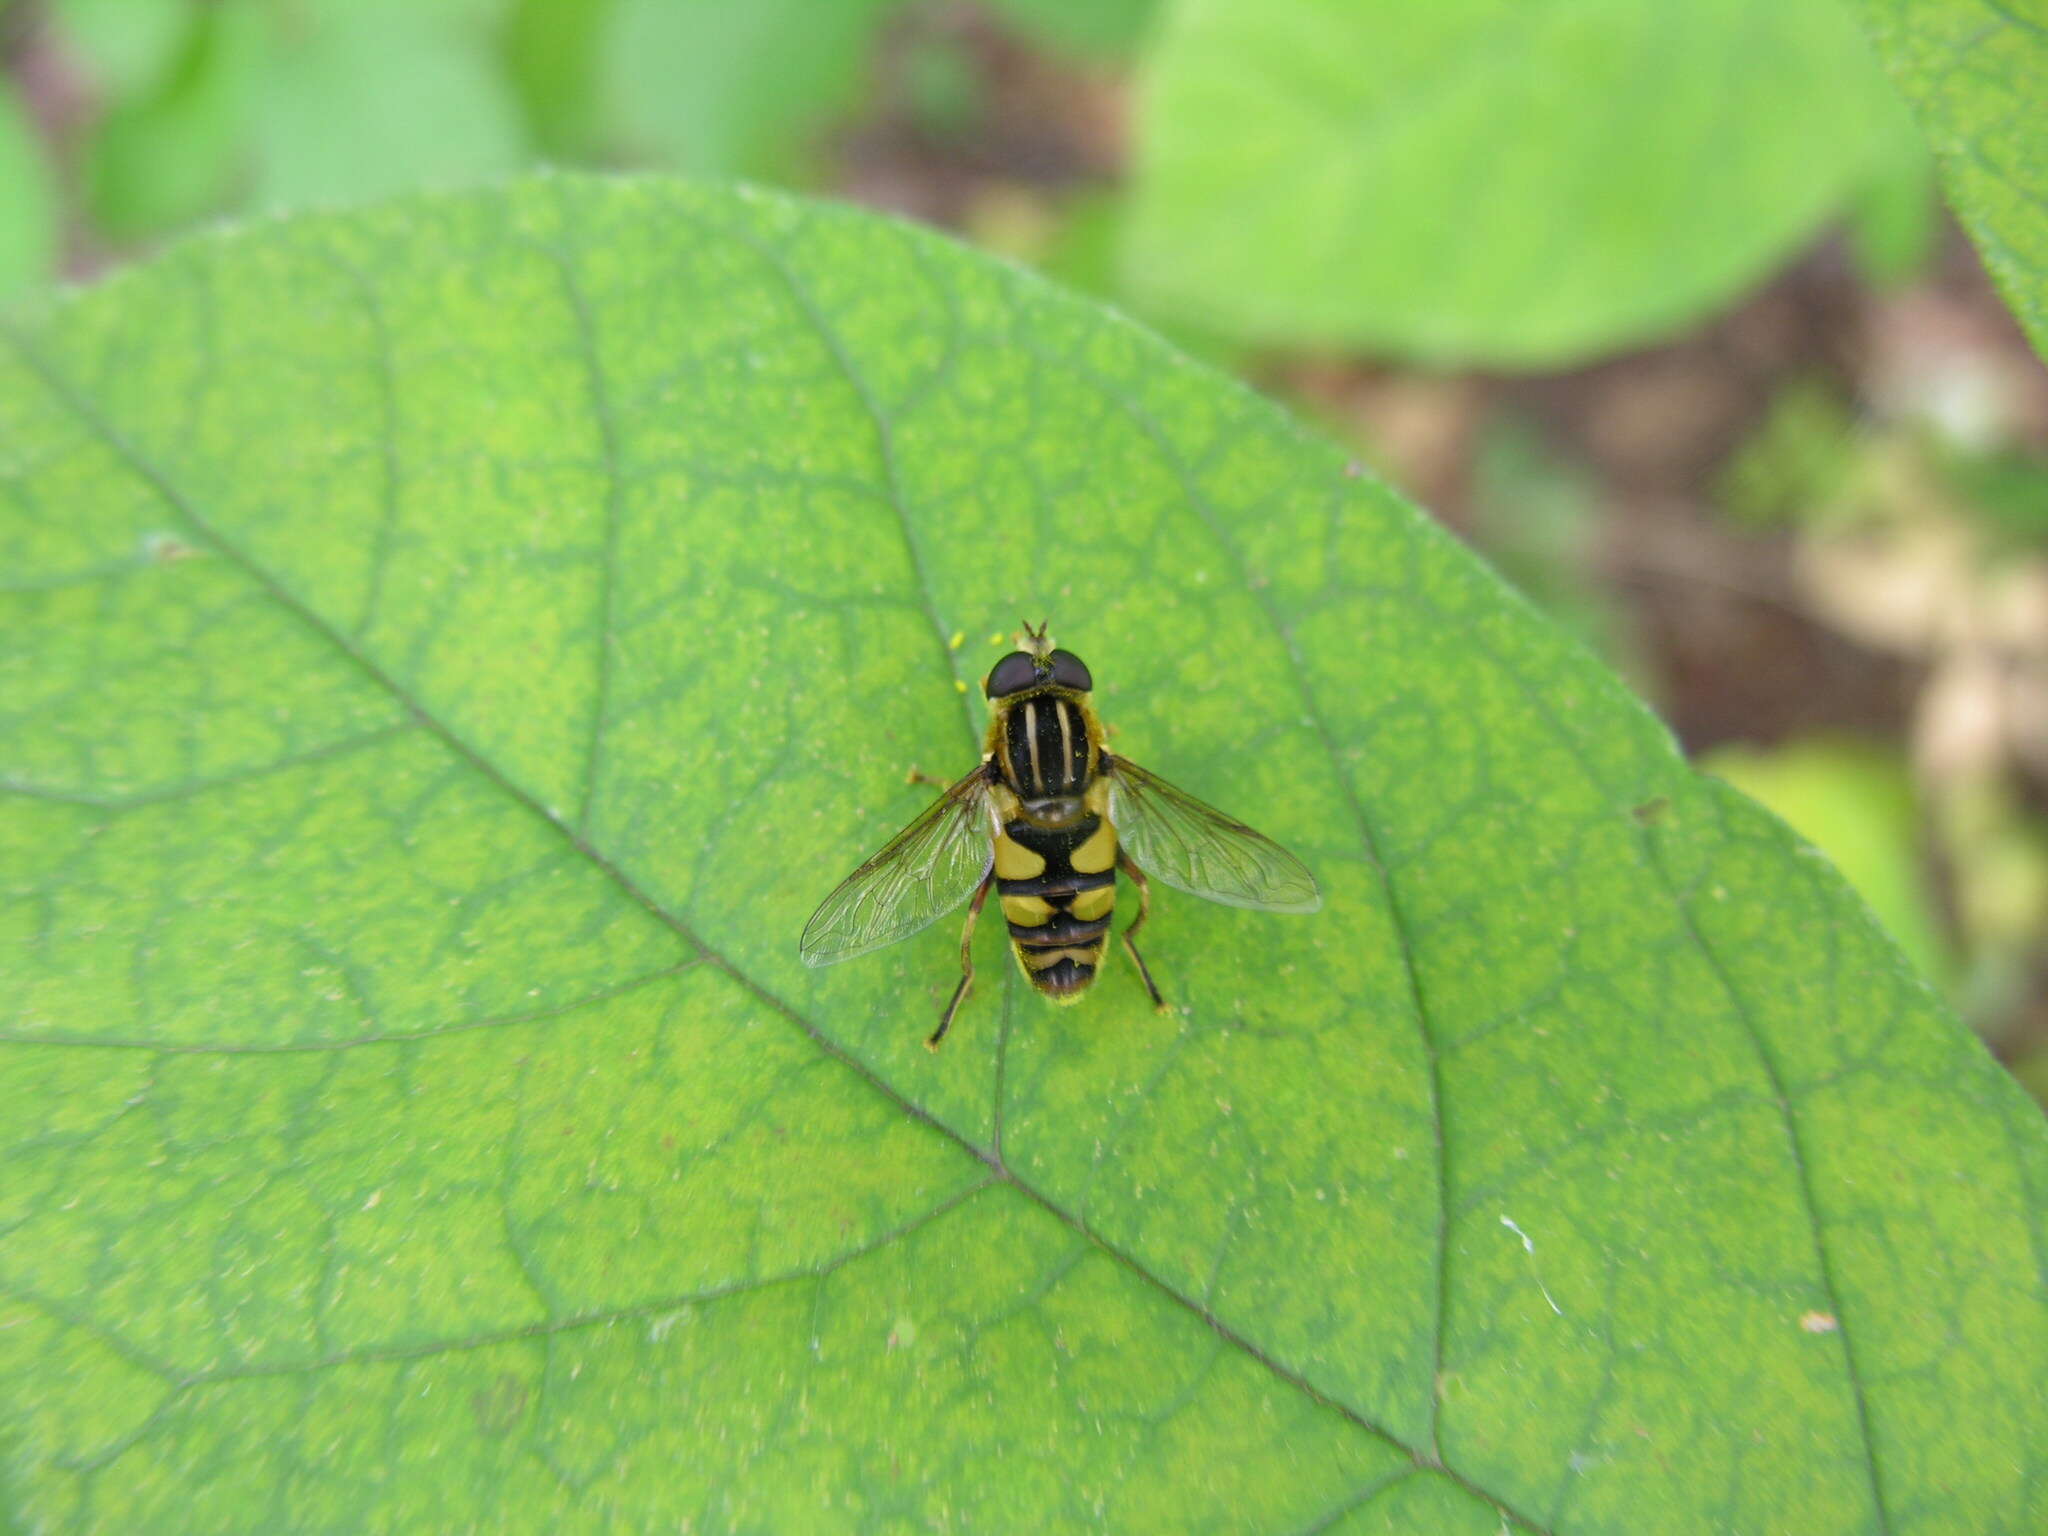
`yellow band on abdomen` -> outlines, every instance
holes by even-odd
[[[1051,918],[1054,909],[1044,898],[1035,896],[1015,896],[1005,895],[1000,898],[1002,909],[1007,920],[1018,925],[1029,927],[1041,926]]]
[[[1075,894],[1069,904],[1068,909],[1075,918],[1081,921],[1092,922],[1108,916],[1114,908],[1116,889],[1113,883]]]
[[[995,872],[1000,879],[1030,879],[1042,874],[1047,866],[1043,856],[1021,845],[1006,835],[999,835],[995,839]]]

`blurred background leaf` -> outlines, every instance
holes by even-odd
[[[116,98],[90,146],[86,195],[88,208],[98,227],[112,240],[125,243],[162,233],[226,207],[250,177],[256,93],[262,66],[262,18],[248,4],[224,4],[181,7],[182,23],[166,47],[135,50],[129,61],[136,71],[132,89]],[[152,44],[167,35],[151,31]]]
[[[1147,81],[1128,265],[1139,291],[1164,308],[1255,340],[1292,344],[1336,341],[1440,361],[1549,366],[1670,331],[1723,302],[1806,239],[1898,150],[1900,109],[1836,0],[1789,0],[1763,9],[1737,0],[1568,0],[1540,6],[1481,0],[1418,7],[1389,0],[1183,0],[1165,28]]]
[[[257,198],[269,206],[294,206],[364,200],[420,185],[445,187],[506,174],[529,160],[514,94],[495,54],[499,0],[273,0],[264,9],[266,53],[256,100]]]
[[[1873,156],[1873,168],[1865,181],[1851,191],[1846,211],[1851,249],[1862,275],[1875,286],[1896,288],[1923,273],[1941,232],[1940,206],[1934,190],[1934,163],[1924,141],[1907,113],[1887,110],[1881,114],[1882,136]]]
[[[606,102],[601,80],[606,42],[613,19],[614,0],[511,0],[505,18],[502,41],[504,63],[524,114],[530,139],[536,151],[556,159],[585,160],[601,155],[606,145]]]
[[[52,263],[56,241],[56,215],[50,179],[39,153],[26,112],[15,93],[0,80],[0,300],[39,279]]]
[[[628,157],[695,173],[800,179],[813,136],[854,102],[865,70],[869,38],[891,6],[890,0],[767,0],[739,7],[719,0],[618,0],[606,65],[621,119],[621,132]]]

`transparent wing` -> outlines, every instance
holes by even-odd
[[[800,942],[800,956],[811,967],[837,963],[895,942],[924,928],[965,900],[988,873],[994,858],[993,825],[986,771],[980,767],[954,785],[829,895],[807,923]]]
[[[1111,781],[1110,814],[1120,842],[1140,868],[1176,889],[1222,904],[1273,911],[1313,912],[1322,905],[1314,876],[1300,861],[1269,839],[1122,758],[1112,758],[1106,768]]]

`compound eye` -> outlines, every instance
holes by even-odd
[[[999,660],[989,674],[984,686],[985,696],[992,699],[1009,695],[1033,686],[1041,681],[1036,660],[1031,654],[1019,651],[1010,653]]]
[[[1063,650],[1056,650],[1051,653],[1049,661],[1053,683],[1061,687],[1083,692],[1092,690],[1092,677],[1086,665],[1073,653]]]

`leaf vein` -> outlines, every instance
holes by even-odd
[[[126,794],[113,794],[0,778],[0,795],[80,806],[113,815],[195,797],[306,766],[326,762],[366,750],[417,728],[414,721],[403,720],[258,764],[204,778]]]
[[[1146,408],[1118,386],[1078,359],[1051,356],[1020,339],[1019,344],[1045,364],[1067,368],[1084,378],[1138,428],[1182,486],[1190,508],[1246,579],[1245,586],[1279,641],[1303,701],[1309,723],[1330,762],[1333,777],[1356,828],[1363,849],[1384,893],[1401,956],[1411,1013],[1426,1065],[1430,1121],[1435,1144],[1437,1225],[1433,1261],[1436,1295],[1431,1329],[1432,1367],[1428,1390],[1430,1442],[1434,1461],[1441,1463],[1441,1383],[1448,1298],[1449,1183],[1448,1148],[1444,1131],[1442,1073],[1436,1034],[1415,957],[1413,937],[1395,878],[1382,855],[1380,833],[1351,783],[1327,721],[1308,680],[1295,637],[1277,609],[1265,584],[1254,580],[1242,552],[1226,532],[1188,464]]]
[[[1413,1446],[1356,1408],[1330,1396],[1142,1264],[914,1100],[733,963],[639,885],[626,871],[457,733],[348,636],[215,525],[146,454],[97,409],[12,323],[0,321],[0,334],[47,389],[179,517],[249,576],[259,588],[340,652],[370,680],[384,689],[503,795],[565,838],[627,897],[678,934],[713,965],[804,1032],[815,1045],[903,1113],[977,1159],[1043,1209],[1093,1241],[1127,1271],[1204,1322],[1215,1333],[1280,1380],[1397,1449],[1543,1536],[1546,1528],[1444,1463],[1434,1447]],[[503,1335],[480,1336],[464,1344],[393,1350],[353,1358],[411,1359],[429,1353],[598,1324],[624,1314],[590,1314]],[[289,1374],[282,1369],[244,1374]]]
[[[379,1031],[325,1041],[259,1042],[168,1042],[139,1037],[116,1037],[0,1032],[0,1045],[56,1047],[143,1051],[160,1055],[280,1055],[334,1053],[371,1045],[408,1044],[459,1034],[506,1027],[560,1017],[629,994],[707,963],[707,956],[700,955],[670,966],[600,988],[571,1000],[542,1007],[408,1031]]]
[[[1631,820],[1646,859],[1685,931],[1715,977],[1764,1074],[1782,1128],[1817,1266],[1819,1283],[1829,1312],[1836,1317],[1847,1380],[1857,1421],[1864,1465],[1879,1531],[1890,1532],[1891,1523],[1876,1454],[1863,1371],[1858,1368],[1853,1331],[1834,1274],[1832,1257],[1824,1236],[1800,1120],[1776,1060],[1746,997],[1735,985],[1716,949],[1708,942],[1673,882],[1654,829]],[[1617,797],[1541,693],[1485,640],[1483,631],[1475,625],[1466,631],[1469,640],[1542,716],[1554,736],[1577,763],[1587,783],[1613,803]],[[1417,594],[1416,601],[1432,607],[1427,597]]]

